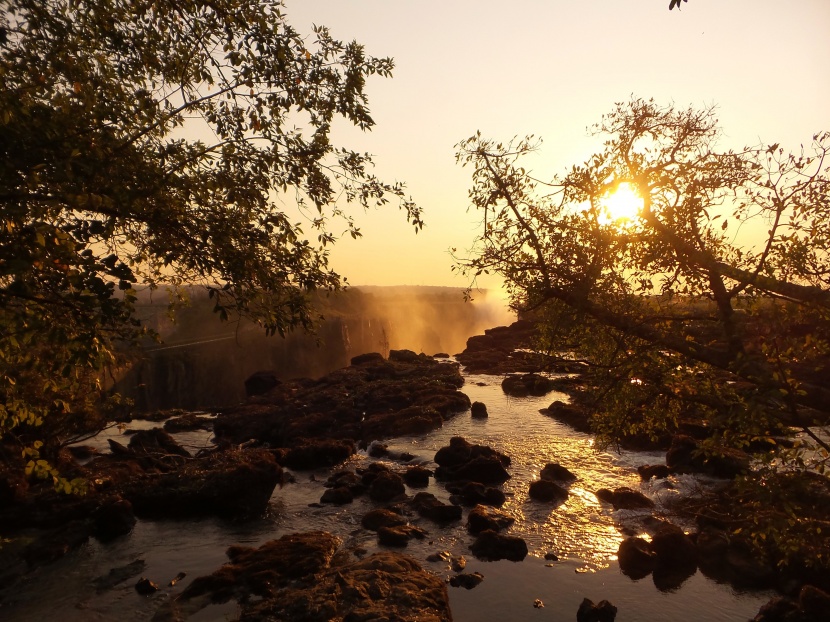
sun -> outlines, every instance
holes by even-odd
[[[643,199],[639,196],[634,188],[627,182],[620,183],[615,191],[600,201],[603,208],[603,215],[600,220],[606,224],[623,224],[632,222],[636,220],[643,206]]]

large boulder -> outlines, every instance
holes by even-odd
[[[614,622],[617,612],[617,608],[608,601],[604,599],[595,605],[590,599],[584,598],[576,614],[577,622]]]
[[[529,486],[529,495],[532,499],[543,502],[562,501],[566,500],[568,496],[568,491],[553,481],[542,479],[531,482]]]
[[[596,495],[599,500],[610,503],[616,510],[647,509],[654,508],[654,502],[642,493],[627,487],[620,487],[612,491],[608,489],[601,489],[596,492]]]
[[[537,396],[543,396],[553,390],[554,385],[551,379],[536,373],[528,373],[524,374],[507,376],[502,382],[502,390],[507,394],[514,397]]]
[[[412,505],[419,515],[439,523],[451,522],[462,519],[462,507],[443,503],[430,493],[424,492],[418,492],[412,500]]]
[[[347,562],[348,556],[335,556],[338,540],[324,531],[285,536],[255,549],[233,547],[227,552],[231,562],[211,575],[195,579],[177,599],[169,601],[167,609],[156,616],[157,621],[185,619],[211,602],[220,603],[235,598],[242,607],[242,620],[422,620],[426,622],[450,622],[452,618],[446,586],[441,578],[423,570],[413,558],[394,552],[382,551],[358,561]]]
[[[477,482],[464,482],[458,483],[450,482],[445,485],[447,489],[451,494],[450,499],[452,503],[457,503],[467,507],[471,507],[479,504],[500,507],[505,504],[506,498],[505,493],[501,490],[497,488],[488,486]]]
[[[257,371],[250,375],[244,382],[245,389],[247,397],[262,395],[267,393],[281,384],[281,382],[278,378],[276,372],[272,371]]]
[[[285,466],[295,470],[309,470],[333,466],[344,461],[355,453],[354,443],[348,440],[322,439],[303,439],[298,441],[299,444],[288,449],[284,454],[282,461]]]
[[[577,404],[567,403],[557,400],[546,408],[540,410],[540,413],[565,423],[577,431],[587,433],[591,433],[590,414],[585,408]]]
[[[381,502],[388,501],[400,496],[405,495],[405,488],[403,480],[399,474],[390,471],[386,471],[378,474],[372,481],[369,487],[369,495],[372,500]]]
[[[482,505],[477,505],[469,512],[466,526],[468,531],[472,534],[478,534],[486,530],[491,530],[497,532],[501,531],[514,523],[515,519],[503,511],[490,507]]]
[[[641,538],[635,537],[628,537],[620,544],[617,555],[620,568],[622,573],[634,580],[640,579],[651,573],[657,565],[657,557],[649,542]]]
[[[361,523],[364,528],[372,531],[376,531],[382,527],[389,527],[403,525],[407,524],[407,518],[389,508],[376,508],[366,513],[362,518]]]
[[[135,476],[120,485],[121,495],[130,502],[136,515],[140,517],[169,518],[213,515],[234,518],[246,518],[260,515],[265,511],[275,486],[282,481],[282,470],[269,451],[261,449],[216,451],[204,457],[190,460],[181,469],[166,473],[147,473]]]
[[[502,559],[506,559],[512,561],[521,561],[528,555],[528,550],[526,542],[521,537],[504,535],[492,530],[486,530],[479,533],[475,541],[471,546],[471,550],[477,558],[487,561],[497,561]]]
[[[461,437],[451,437],[449,445],[439,449],[434,458],[439,467],[436,471],[436,477],[443,480],[454,481],[462,480],[476,482],[483,484],[502,483],[511,477],[504,468],[510,464],[509,457],[487,446],[471,444]]]
[[[577,476],[570,471],[565,467],[557,463],[547,463],[540,472],[540,479],[555,482],[560,482],[568,484],[576,481]]]

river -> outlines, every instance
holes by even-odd
[[[478,420],[463,412],[426,437],[403,437],[387,441],[390,451],[414,453],[416,462],[434,468],[433,454],[454,435],[495,448],[512,457],[511,478],[503,487],[508,499],[503,509],[517,520],[508,533],[524,537],[531,553],[523,562],[485,562],[475,559],[468,549],[473,540],[462,522],[443,527],[416,517],[411,521],[430,532],[424,541],[411,541],[405,552],[417,558],[424,567],[446,578],[452,574],[446,563],[425,561],[428,555],[445,549],[468,560],[466,572],[481,572],[485,580],[473,590],[448,587],[455,621],[520,620],[573,621],[582,598],[611,601],[618,609],[617,622],[681,622],[714,621],[745,622],[772,596],[772,592],[739,592],[696,573],[675,591],[659,591],[650,576],[635,582],[620,573],[615,555],[622,538],[619,526],[636,533],[639,515],[633,511],[614,511],[593,496],[596,489],[629,486],[643,491],[656,502],[659,513],[668,499],[701,482],[687,476],[642,484],[635,470],[638,465],[663,461],[662,453],[596,451],[590,437],[539,413],[539,409],[567,396],[553,393],[544,397],[511,398],[502,392],[498,376],[466,376],[463,390],[472,400],[486,403],[490,418]],[[236,524],[213,519],[181,522],[140,520],[131,534],[106,544],[92,540],[54,564],[37,569],[1,595],[0,618],[5,622],[58,619],[62,622],[103,620],[149,621],[164,600],[175,596],[195,577],[215,571],[226,559],[224,552],[230,545],[256,546],[287,533],[320,529],[339,535],[349,546],[365,549],[369,554],[378,548],[375,534],[360,527],[360,517],[375,505],[366,497],[358,497],[352,505],[315,507],[330,471],[295,472],[296,481],[274,491],[268,513],[259,520]],[[567,501],[557,506],[528,499],[528,486],[547,462],[559,462],[578,476]],[[151,597],[140,596],[134,588],[138,575],[99,593],[95,579],[138,559],[146,563],[141,574],[163,587]],[[188,620],[197,621],[234,620],[238,612],[236,603],[209,606]],[[176,438],[191,450],[208,443],[208,433],[184,433]],[[356,467],[374,460],[361,451],[344,466]],[[95,443],[106,448],[106,437],[120,437],[124,431],[114,428],[95,439]],[[427,490],[447,502],[449,493],[433,480]],[[166,584],[181,571],[188,576],[171,588]],[[543,559],[549,551],[560,558],[554,562]],[[136,422],[135,427],[153,427],[149,422]],[[534,608],[536,598],[545,603],[543,608]]]

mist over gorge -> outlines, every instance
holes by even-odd
[[[139,310],[146,324],[158,332],[163,342],[146,344],[115,377],[113,389],[134,400],[136,411],[147,411],[177,408],[190,409],[209,409],[235,404],[245,399],[244,380],[256,371],[272,371],[282,380],[301,377],[315,378],[348,365],[352,357],[369,352],[379,352],[386,357],[390,349],[407,349],[428,354],[461,352],[469,337],[493,326],[512,322],[515,318],[500,297],[489,291],[475,291],[471,302],[465,302],[462,288],[414,286],[362,286],[326,296],[321,295],[318,304],[323,318],[314,335],[295,331],[283,337],[266,337],[261,327],[249,321],[218,322],[206,293],[200,290],[190,291],[190,305],[178,311],[172,321],[167,312],[167,300],[164,294],[145,299]]]

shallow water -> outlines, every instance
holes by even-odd
[[[697,481],[672,479],[651,485],[641,484],[635,466],[662,461],[662,454],[635,452],[616,453],[595,451],[591,438],[537,412],[564,395],[552,393],[542,398],[511,398],[502,393],[499,377],[470,375],[463,390],[471,400],[486,403],[490,418],[476,421],[464,412],[425,437],[388,440],[390,451],[408,451],[429,467],[436,450],[456,435],[496,448],[512,457],[511,478],[503,487],[509,498],[503,509],[517,519],[509,533],[526,538],[531,555],[522,562],[481,562],[468,552],[473,539],[460,523],[442,527],[415,516],[411,521],[430,533],[426,541],[413,541],[406,550],[430,570],[447,578],[452,573],[445,562],[424,562],[427,555],[443,550],[467,557],[467,572],[482,572],[485,581],[475,589],[448,588],[455,621],[507,620],[572,620],[582,599],[609,600],[618,607],[617,621],[747,621],[771,597],[769,592],[738,593],[696,574],[673,592],[659,592],[650,577],[634,582],[619,572],[615,554],[622,537],[619,525],[637,532],[638,512],[613,512],[609,505],[599,503],[593,493],[603,487],[628,486],[641,489],[658,503],[659,513],[663,502]],[[105,545],[93,540],[55,564],[34,571],[1,596],[0,617],[3,621],[46,620],[60,612],[61,622],[97,620],[147,621],[165,600],[178,594],[194,577],[210,573],[226,561],[224,551],[233,544],[255,546],[290,532],[322,529],[338,535],[351,548],[378,550],[375,534],[360,528],[360,517],[375,505],[363,496],[350,505],[338,507],[311,507],[321,496],[327,471],[295,473],[296,482],[275,491],[266,517],[240,525],[213,519],[198,521],[139,521],[131,535]],[[558,462],[579,476],[565,504],[546,504],[527,499],[528,485],[547,462]],[[137,575],[107,591],[97,592],[94,579],[140,558],[147,563],[142,573],[163,588],[151,597],[140,597],[134,589]],[[208,607],[189,619],[194,621],[233,620],[237,615],[236,603]],[[206,444],[206,433],[178,434],[178,439],[192,448]],[[450,495],[433,480],[426,490],[446,502]],[[347,466],[358,466],[374,460],[361,453],[353,457]],[[181,571],[188,576],[171,588],[166,584]],[[543,556],[551,550],[560,558],[554,563],[544,561]],[[535,598],[544,601],[545,608],[533,608]],[[118,438],[122,431],[114,428],[106,435]],[[156,424],[140,424],[131,427],[151,427]],[[104,437],[95,442],[106,447]]]

